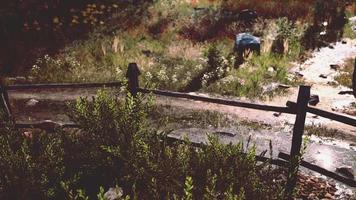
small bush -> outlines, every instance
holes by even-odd
[[[215,83],[204,89],[204,90],[225,95],[241,96],[245,96],[251,98],[264,98],[263,87],[272,82],[282,83],[286,84],[290,82],[287,77],[287,73],[288,59],[277,55],[269,54],[263,54],[260,56],[254,56],[243,65],[239,69],[229,68],[225,77]],[[268,94],[273,96],[273,91],[272,94]]]
[[[340,84],[346,87],[352,88],[352,82],[354,66],[354,59],[351,59],[347,60],[339,73],[334,79]]]
[[[63,142],[60,135],[52,135],[41,132],[36,132],[32,131],[24,132],[15,128],[11,122],[7,122],[5,127],[0,128],[0,199],[51,199],[60,198],[63,194],[60,183],[64,178],[65,171],[64,154],[62,147]]]

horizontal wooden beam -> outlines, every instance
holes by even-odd
[[[60,83],[40,84],[25,84],[13,85],[5,86],[5,89],[9,91],[14,90],[23,90],[42,89],[49,89],[68,88],[87,88],[106,87],[119,87],[124,85],[123,82],[108,82],[104,83]]]
[[[17,128],[37,128],[47,130],[52,130],[56,127],[69,128],[79,128],[79,125],[72,123],[66,123],[62,124],[57,122],[49,121],[45,120],[47,121],[30,122],[26,122],[16,123],[15,126]]]
[[[307,112],[312,113],[319,116],[333,120],[350,125],[356,127],[356,119],[339,114],[334,113],[314,108],[308,106],[307,108]],[[287,101],[287,106],[295,110],[296,104],[295,102]]]
[[[352,187],[356,187],[356,180],[345,177],[333,172],[316,165],[310,163],[303,160],[302,160],[300,164],[302,166],[316,172],[334,179],[348,185],[348,186]],[[290,155],[286,154],[287,153],[280,152],[278,155],[279,158],[286,160],[290,160]]]
[[[271,106],[244,102],[239,101],[229,100],[218,98],[205,97],[197,95],[193,95],[185,93],[156,90],[139,88],[138,91],[142,93],[151,93],[157,95],[166,96],[170,97],[183,98],[200,101],[218,104],[231,106],[248,108],[253,109],[283,113],[295,114],[294,110],[288,107]]]

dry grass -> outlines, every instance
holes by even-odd
[[[178,58],[180,57],[189,60],[195,60],[199,59],[202,55],[203,48],[201,44],[194,44],[190,41],[186,40],[179,40],[181,41],[176,41],[171,43],[168,47],[167,52],[168,50],[167,55],[173,58]]]
[[[354,59],[348,59],[343,66],[341,70],[337,76],[335,78],[336,81],[340,84],[347,87],[352,88],[352,78],[354,67]]]

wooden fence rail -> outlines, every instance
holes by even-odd
[[[142,93],[151,93],[157,95],[165,96],[169,97],[182,98],[199,101],[224,105],[254,109],[265,111],[270,111],[284,113],[292,114],[296,114],[296,112],[294,108],[288,107],[283,107],[266,105],[250,103],[239,101],[230,100],[218,98],[205,97],[203,96],[195,95],[184,93],[167,91],[138,88],[138,91]]]
[[[304,130],[306,115],[308,112],[346,124],[356,127],[356,119],[314,108],[308,106],[308,102],[310,98],[310,86],[300,86],[297,101],[296,103],[289,101],[286,103],[286,107],[273,106],[216,98],[206,97],[184,93],[158,90],[139,88],[139,77],[140,73],[138,67],[135,63],[129,63],[128,70],[126,76],[128,80],[128,90],[134,97],[139,92],[177,98],[182,98],[199,101],[224,105],[254,109],[265,111],[270,111],[282,113],[292,114],[296,115],[296,120],[294,124],[292,142],[290,155],[280,154],[281,158],[288,160],[289,170],[290,174],[298,170],[300,164],[305,167],[335,179],[355,188],[356,186],[356,181],[354,180],[343,177],[327,170],[311,164],[304,161],[300,161],[302,138]],[[12,90],[42,89],[65,88],[79,88],[106,87],[119,87],[125,85],[121,82],[110,82],[108,83],[81,83],[73,84],[69,83],[63,84],[38,84],[16,85],[6,86],[3,84],[0,85],[1,98],[0,100],[10,116],[12,116],[10,105],[7,96],[7,91]],[[16,123],[16,127],[21,128],[39,128],[50,131],[56,127],[81,128],[75,124],[60,124],[49,121],[43,121],[45,122],[27,123]],[[296,183],[296,176],[287,177],[286,192],[291,195]],[[273,163],[279,165],[285,165],[285,161],[281,160],[273,160]],[[269,158],[256,156],[256,160],[265,161]]]
[[[52,89],[77,88],[88,88],[107,87],[120,87],[124,85],[123,82],[109,82],[105,83],[63,83],[43,84],[27,84],[15,85],[3,86],[5,90],[9,91],[18,90],[25,90],[44,89]]]
[[[351,126],[356,126],[356,119],[343,115],[326,111],[311,107],[308,106],[306,109],[307,112],[320,116],[326,118],[342,123],[347,124]],[[296,104],[295,102],[287,101],[286,105],[291,108],[294,109],[296,109]]]

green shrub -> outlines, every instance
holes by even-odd
[[[9,125],[1,129],[0,143],[1,167],[0,185],[1,197],[8,199],[81,199],[103,198],[105,188],[118,184],[123,190],[123,199],[140,199],[210,199],[215,196],[219,199],[279,199],[282,190],[283,182],[276,184],[273,180],[281,172],[272,168],[268,162],[258,163],[255,159],[255,148],[243,143],[224,145],[215,137],[209,136],[208,144],[198,149],[187,140],[179,142],[168,139],[167,133],[161,132],[149,125],[148,117],[151,107],[151,99],[138,95],[137,99],[130,96],[122,100],[110,96],[104,91],[99,91],[98,95],[91,100],[82,98],[72,105],[72,119],[81,126],[80,130],[72,132],[64,132],[57,129],[57,134],[33,134],[25,137],[22,132]]]
[[[24,132],[15,128],[10,121],[5,127],[0,128],[0,199],[54,199],[60,197],[63,193],[61,189],[60,183],[64,178],[65,169],[64,160],[64,152],[62,148],[62,138],[58,135],[54,135],[32,131]]]
[[[89,133],[102,148],[111,155],[111,160],[115,163],[118,182],[123,189],[125,195],[136,196],[142,199],[164,199],[176,197],[182,197],[200,199],[204,196],[208,182],[209,176],[217,175],[216,191],[220,198],[226,195],[239,194],[243,190],[247,199],[263,198],[266,191],[279,189],[266,183],[272,179],[265,177],[264,173],[270,173],[261,165],[257,164],[254,158],[255,153],[254,148],[246,149],[242,144],[222,146],[215,137],[210,137],[208,145],[200,149],[194,148],[190,143],[170,142],[165,133],[158,133],[147,126],[147,112],[150,107],[139,98],[135,99],[129,97],[123,101],[107,98],[104,93],[100,93],[99,97],[92,102],[83,99],[77,102],[75,113],[75,121],[82,125],[84,131]]]
[[[334,77],[335,81],[336,81],[340,84],[346,87],[352,88],[352,83],[354,67],[354,59],[348,59],[350,60],[346,60],[346,61],[339,73]]]
[[[227,68],[228,70],[225,77],[219,80],[213,84],[203,89],[209,92],[218,93],[224,95],[243,96],[251,98],[264,98],[266,94],[263,93],[263,87],[272,82],[288,84],[290,82],[287,77],[288,58],[272,54],[263,54],[259,56],[254,56],[238,69],[231,68]],[[273,95],[277,92],[278,94],[279,90],[275,91],[270,91],[273,92],[266,95]]]

